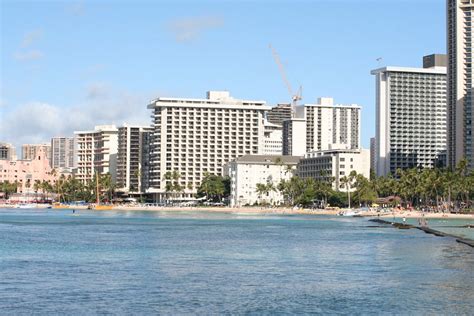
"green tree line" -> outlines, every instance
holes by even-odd
[[[420,169],[416,168],[403,170],[399,168],[395,174],[382,177],[373,176],[369,179],[353,171],[347,176],[341,178],[339,185],[346,193],[333,189],[334,178],[328,177],[321,177],[327,180],[317,180],[313,178],[301,178],[295,175],[288,180],[283,180],[276,185],[272,183],[258,183],[255,189],[263,205],[266,201],[263,197],[267,195],[272,191],[278,191],[283,195],[285,205],[290,206],[300,205],[305,206],[315,205],[315,201],[322,206],[363,206],[370,205],[380,198],[392,198],[384,200],[391,203],[420,208],[428,207],[453,211],[474,208],[474,171],[467,170],[467,163],[463,159],[454,170],[444,169]]]
[[[85,184],[84,184],[73,176],[66,176],[63,174],[54,182],[36,180],[33,182],[32,187],[36,195],[36,200],[46,200],[53,199],[59,202],[66,202],[78,201],[95,202],[97,193],[96,179],[96,175]],[[99,197],[100,201],[111,201],[115,196],[115,185],[112,180],[111,175],[109,173],[99,175]],[[13,182],[5,181],[0,184],[0,192],[1,190],[4,194],[6,200],[22,186],[18,181]]]

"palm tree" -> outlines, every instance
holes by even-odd
[[[166,181],[165,189],[166,193],[167,194],[171,194],[171,195],[175,192],[182,192],[184,188],[179,184],[179,180],[181,176],[181,174],[176,170],[171,172],[169,171],[165,173],[164,177]]]
[[[34,181],[33,188],[35,192],[35,199],[38,200],[37,194],[41,187],[41,181],[37,179]]]
[[[10,183],[8,180],[1,183],[1,190],[4,194],[4,197],[6,201],[10,196],[10,194],[16,192],[18,187],[18,183],[16,180],[14,183]]]
[[[65,183],[66,179],[64,174],[60,174],[62,175],[56,181],[54,184],[53,188],[55,193],[57,194],[59,198],[59,202],[61,202],[61,198],[63,195],[63,187]]]
[[[351,200],[350,191],[352,188],[352,184],[354,180],[357,175],[357,174],[353,169],[348,176],[345,176],[340,179],[341,184],[344,186],[347,192],[348,196],[348,208],[351,208]]]
[[[460,160],[455,169],[455,174],[456,174],[458,178],[457,185],[458,183],[459,193],[461,196],[461,200],[464,200],[466,207],[469,203],[469,191],[470,191],[468,175],[468,162],[466,158]]]
[[[267,195],[269,191],[268,186],[266,184],[262,183],[257,183],[256,186],[256,192],[258,195],[259,203],[262,198],[262,195]]]
[[[99,180],[101,191],[103,191],[110,203],[114,198],[115,192],[115,184],[112,179],[112,177],[110,173],[106,173],[106,174],[99,175]],[[102,192],[99,192],[99,196],[100,194]]]
[[[52,192],[53,190],[52,186],[48,181],[44,180],[43,180],[41,184],[41,189],[43,193],[43,197],[46,192],[46,197],[44,198],[48,199],[48,193]]]

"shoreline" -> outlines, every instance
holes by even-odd
[[[303,215],[328,215],[337,216],[344,209],[311,209],[275,208],[247,207],[236,208],[224,207],[140,207],[136,206],[132,207],[118,206],[111,209],[117,211],[129,211],[182,212],[211,212],[237,214],[247,214],[254,215],[258,214]],[[420,211],[396,211],[389,213],[378,213],[374,211],[363,212],[360,217],[401,218],[420,218],[422,217],[434,219],[470,219],[474,220],[474,214],[433,213],[424,213]]]
[[[100,212],[109,211],[132,212],[201,212],[256,215],[261,214],[270,215],[323,215],[336,216],[344,209],[313,209],[273,208],[251,207],[232,208],[228,207],[185,207],[129,206],[115,206],[110,210],[94,210]],[[369,211],[362,213],[359,217],[369,217],[385,219],[394,218],[419,218],[423,217],[429,219],[470,219],[474,220],[474,214],[435,213],[416,211],[408,211],[394,211],[386,213],[378,213],[375,211]],[[87,206],[79,205],[81,206],[72,206],[68,208],[53,208],[50,210],[66,210],[70,209],[79,210],[88,210]],[[14,205],[2,204],[0,209],[5,208],[15,209]],[[46,209],[49,205],[44,205],[38,204],[36,209]],[[26,208],[17,208],[21,210]]]

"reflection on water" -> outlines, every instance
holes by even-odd
[[[384,313],[405,314],[469,314],[473,308],[474,282],[474,249],[447,238],[440,238],[415,230],[401,230],[376,227],[362,218],[343,218],[319,216],[241,215],[211,213],[133,212],[108,212],[78,211],[74,217],[70,211],[40,210],[0,210],[0,309],[2,313],[81,314],[101,313],[130,314],[222,313],[287,314],[301,313],[350,314]]]

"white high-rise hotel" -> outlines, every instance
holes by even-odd
[[[386,67],[374,70],[370,73],[376,76],[376,140],[375,144],[376,156],[376,173],[380,176],[384,176],[390,173],[394,174],[398,168],[403,169],[417,167],[430,168],[436,166],[443,158],[446,148],[446,57],[442,55],[424,56],[424,68]]]
[[[206,99],[166,98],[159,98],[151,102],[147,107],[153,111],[150,162],[150,186],[148,192],[153,194],[155,200],[163,199],[170,192],[166,192],[166,186],[165,173],[176,171],[180,174],[179,183],[183,190],[180,195],[184,198],[191,198],[195,193],[206,173],[219,175],[223,173],[223,167],[227,162],[244,155],[258,155],[264,150],[264,113],[270,109],[263,101],[239,100],[230,97],[229,92],[215,91],[209,91]]]
[[[77,164],[76,178],[83,183],[86,183],[93,178],[94,174],[97,173],[101,174],[110,173],[113,181],[115,182],[116,178],[116,173],[118,138],[118,129],[113,125],[103,125],[101,126],[96,126],[94,130],[90,131],[78,131],[74,132],[76,140]]]
[[[287,155],[302,156],[308,152],[330,149],[333,144],[342,145],[346,148],[353,149],[360,148],[360,117],[361,107],[355,104],[347,105],[335,105],[332,98],[319,98],[316,104],[305,104],[296,108],[296,117],[290,120],[284,121],[283,134],[283,154]]]
[[[343,144],[346,148],[355,149],[360,148],[360,106],[354,104],[348,105],[334,105],[333,98],[319,98],[317,104],[304,104],[304,111],[307,124],[306,147],[306,152],[330,149],[331,144]]]
[[[51,140],[51,168],[74,168],[74,137],[53,137]]]
[[[474,82],[472,66],[473,58],[473,52],[472,48],[473,36],[474,0],[447,0],[447,38],[448,60],[448,135],[447,142],[448,146],[447,153],[448,163],[452,168],[463,158],[467,159],[471,168],[474,168],[474,102],[473,98]]]
[[[145,191],[148,186],[149,164],[149,146],[152,129],[147,126],[130,126],[126,125],[118,128],[118,142],[116,179],[117,191],[128,194],[137,194]]]

